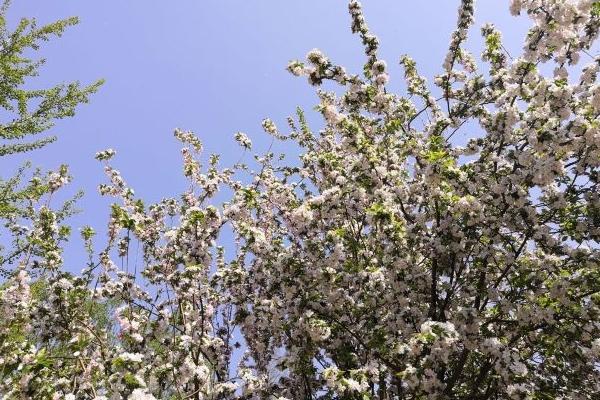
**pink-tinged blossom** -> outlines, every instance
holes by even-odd
[[[430,85],[410,56],[400,57],[407,91],[396,95],[385,87],[391,70],[378,56],[379,42],[368,26],[359,1],[348,2],[352,30],[361,40],[366,60],[361,74],[350,73],[315,48],[301,61],[291,61],[287,69],[317,87],[318,110],[324,121],[322,131],[312,132],[302,111],[287,119],[289,129],[278,128],[270,118],[262,121],[263,130],[275,141],[293,141],[300,156],[291,161],[271,149],[248,163],[222,168],[218,155],[202,156],[202,143],[191,131],[175,130],[182,147],[183,173],[189,184],[184,192],[150,205],[142,201],[110,164],[114,151],[98,152],[108,181],[98,191],[112,199],[105,246],[96,257],[92,229],[80,230],[89,256],[81,275],[63,272],[62,244],[68,236],[60,213],[42,202],[30,208],[28,224],[9,222],[11,233],[30,247],[0,290],[0,363],[3,367],[0,393],[8,399],[35,397],[45,398],[122,399],[198,398],[203,399],[330,398],[417,399],[526,398],[593,399],[600,390],[600,307],[598,266],[600,262],[600,149],[598,61],[588,54],[600,27],[600,7],[593,1],[523,0],[510,2],[510,13],[527,15],[532,23],[520,54],[507,54],[499,31],[492,24],[481,24],[484,48],[479,58],[467,51],[476,15],[473,0],[461,0],[456,25],[440,70]],[[65,168],[39,180],[53,193],[69,181]],[[234,136],[246,152],[252,149],[249,136],[239,133]],[[327,80],[335,84],[336,91],[325,90]]]

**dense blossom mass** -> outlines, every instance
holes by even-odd
[[[16,218],[8,222],[16,239],[28,250],[12,262],[13,272],[0,290],[0,394],[7,399],[512,399],[595,399],[600,393],[600,114],[599,59],[590,54],[600,26],[600,2],[588,0],[512,0],[509,8],[512,15],[526,14],[532,21],[520,55],[510,55],[503,46],[500,32],[491,24],[483,25],[484,48],[479,60],[467,50],[468,36],[474,32],[474,0],[462,0],[441,72],[430,85],[409,56],[401,56],[407,93],[398,96],[385,89],[390,77],[387,63],[378,57],[378,39],[369,31],[359,1],[349,1],[352,31],[360,37],[367,58],[362,74],[351,74],[315,48],[301,61],[292,61],[287,69],[316,87],[325,127],[316,134],[310,130],[300,109],[284,133],[270,120],[263,121],[264,130],[276,140],[295,142],[301,150],[299,163],[270,152],[256,157],[255,166],[239,164],[223,169],[216,154],[201,165],[202,144],[194,134],[178,129],[174,135],[182,142],[183,170],[190,188],[180,196],[146,206],[111,165],[114,150],[97,153],[109,180],[99,191],[114,198],[105,249],[95,256],[91,227],[81,229],[90,258],[79,276],[64,272],[60,252],[69,231],[46,202],[31,206],[35,212],[28,224]],[[64,169],[47,179],[50,194],[68,182],[68,174]],[[252,149],[249,137],[240,132],[234,136],[245,152]],[[224,203],[217,201],[217,192],[232,194]],[[233,234],[235,247],[223,242]]]

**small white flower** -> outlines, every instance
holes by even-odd
[[[244,133],[238,131],[235,135],[235,139],[240,145],[241,146],[246,149],[251,149],[252,145],[252,143],[248,136]]]
[[[357,380],[350,378],[346,378],[345,381],[347,388],[351,391],[359,391],[362,389],[362,385]]]
[[[155,397],[151,394],[147,393],[145,389],[136,388],[138,389],[134,389],[132,393],[128,396],[128,400],[155,400]]]
[[[139,353],[129,353],[125,352],[127,353],[123,353],[118,357],[121,359],[125,361],[137,362],[138,363],[142,361],[143,357],[143,355]]]

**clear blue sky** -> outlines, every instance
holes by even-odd
[[[72,221],[75,228],[86,224],[105,227],[108,213],[107,202],[96,193],[97,184],[104,181],[101,165],[93,157],[96,151],[111,147],[117,150],[116,165],[139,196],[151,201],[180,193],[185,184],[181,173],[179,147],[171,133],[175,127],[196,131],[203,141],[207,152],[221,152],[224,163],[236,162],[241,154],[233,139],[235,131],[244,131],[251,137],[258,151],[266,148],[268,139],[261,131],[260,121],[267,116],[283,127],[287,117],[300,105],[317,124],[319,119],[311,109],[316,103],[315,91],[301,78],[295,78],[284,70],[290,59],[301,58],[315,46],[352,72],[359,72],[364,59],[359,39],[351,34],[346,0],[305,0],[301,1],[267,0],[186,0],[173,1],[138,0],[13,0],[8,22],[14,25],[20,16],[36,17],[41,24],[74,15],[80,17],[80,23],[61,38],[44,45],[40,53],[48,62],[32,85],[46,86],[72,80],[90,82],[98,78],[106,78],[106,83],[88,105],[81,106],[75,118],[62,121],[50,132],[59,136],[58,142],[25,157],[46,170],[67,162],[75,179],[68,189],[72,193],[81,188],[87,193],[79,205],[84,211]],[[397,64],[400,54],[408,53],[416,60],[423,74],[430,79],[439,72],[456,19],[458,0],[364,0],[363,4],[368,24],[381,41],[381,55],[391,67],[391,87],[401,88],[402,72]],[[475,48],[480,44],[478,32],[482,22],[494,22],[502,31],[508,48],[518,54],[526,25],[523,18],[512,18],[508,12],[508,1],[482,0],[477,2]],[[10,175],[22,157],[0,162],[3,177]],[[82,254],[77,250],[68,250],[67,261],[72,260],[69,254]],[[76,237],[72,243],[79,247],[80,242]]]

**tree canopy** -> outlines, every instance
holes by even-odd
[[[276,140],[293,142],[301,149],[298,161],[270,151],[255,157],[255,163],[220,166],[218,154],[201,163],[202,143],[193,133],[177,129],[174,136],[182,143],[183,171],[190,189],[152,205],[137,196],[110,162],[116,153],[111,149],[97,153],[109,180],[98,188],[102,195],[113,197],[106,247],[96,256],[93,251],[93,228],[81,230],[90,257],[80,276],[63,272],[60,254],[64,234],[55,212],[43,204],[31,217],[31,228],[18,233],[31,245],[4,286],[0,303],[0,391],[6,398],[133,399],[595,399],[600,391],[600,129],[600,88],[598,81],[600,58],[589,55],[600,25],[600,2],[585,0],[512,0],[511,14],[527,13],[532,22],[519,55],[510,56],[503,47],[501,33],[489,23],[480,30],[486,46],[478,58],[466,49],[475,15],[474,0],[460,1],[457,25],[440,72],[430,85],[409,55],[400,57],[407,89],[398,95],[388,91],[388,64],[378,56],[379,41],[366,24],[359,1],[348,1],[352,29],[363,43],[366,62],[361,73],[351,73],[316,49],[288,65],[288,70],[316,87],[325,128],[313,133],[300,109],[281,130],[269,118],[263,121],[264,131]],[[248,135],[235,134],[242,152],[253,149]],[[43,296],[36,295],[31,276],[43,278]],[[233,231],[235,250],[225,252],[226,231]],[[218,192],[231,193],[224,202]],[[458,135],[468,138],[459,146]]]
[[[7,26],[6,15],[11,1],[5,0],[0,10],[0,67],[1,71],[0,90],[0,106],[3,110],[3,119],[0,123],[0,156],[38,149],[56,140],[56,136],[49,136],[39,139],[27,140],[31,136],[39,135],[52,127],[55,120],[74,115],[75,108],[78,104],[87,102],[90,94],[94,93],[103,82],[98,81],[88,86],[82,86],[77,82],[61,84],[45,89],[28,89],[28,79],[38,75],[40,67],[46,60],[29,58],[30,52],[39,50],[41,43],[62,35],[67,28],[78,23],[78,19],[74,17],[61,20],[39,27],[35,19],[22,18],[15,29],[11,31]]]
[[[54,124],[56,120],[73,116],[77,105],[87,102],[90,95],[97,91],[103,81],[99,80],[88,86],[83,86],[76,82],[61,84],[45,89],[31,89],[36,84],[34,79],[46,60],[30,58],[40,49],[42,43],[61,36],[66,29],[78,23],[78,19],[74,17],[61,20],[39,27],[35,19],[22,18],[12,31],[7,25],[7,14],[11,1],[4,0],[0,8],[0,109],[2,109],[2,119],[0,123],[0,157],[5,157],[38,149],[56,140],[56,136],[35,137],[47,132]],[[34,171],[33,176],[29,176],[31,163],[18,168],[14,176],[7,176],[3,170],[0,176],[0,220],[8,222],[7,229],[20,231],[19,222],[22,218],[28,219],[32,214],[31,205],[39,201],[44,195],[54,191],[69,180],[67,166],[61,166],[59,170],[43,173],[39,170]],[[17,238],[6,254],[0,253],[0,272],[4,272],[4,265],[12,261],[25,250]],[[72,202],[68,202],[62,213],[66,215]],[[0,244],[0,251],[5,250]]]

